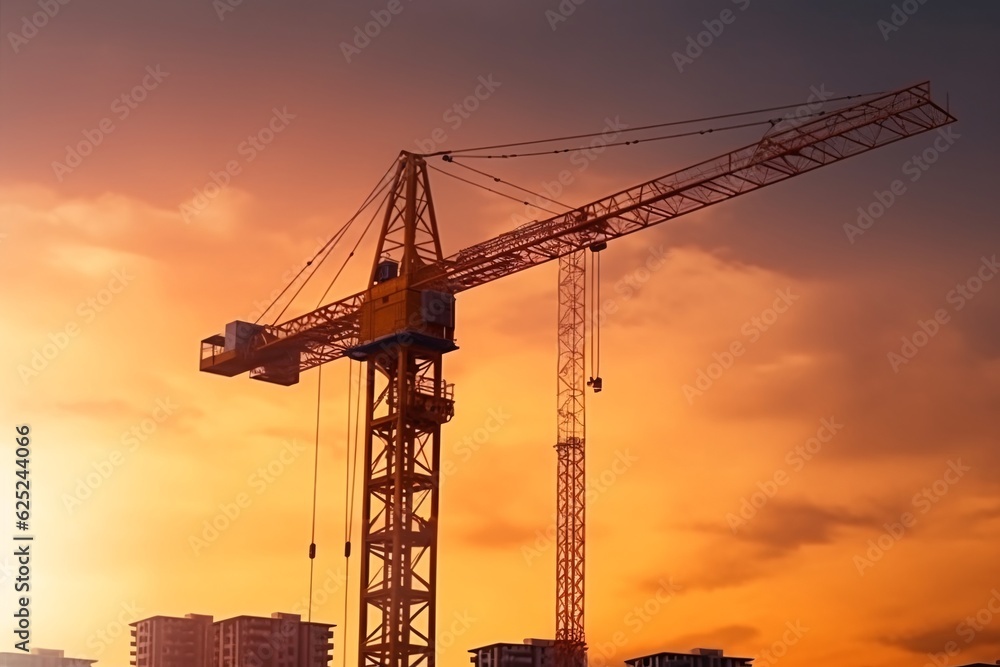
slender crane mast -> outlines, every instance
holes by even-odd
[[[760,141],[705,162],[635,186],[562,214],[528,224],[447,257],[442,254],[424,156],[403,152],[399,159],[386,209],[368,289],[273,326],[232,321],[224,332],[202,340],[200,370],[229,377],[248,372],[252,379],[288,386],[297,383],[301,372],[345,356],[365,361],[367,375],[359,667],[434,667],[438,498],[441,426],[454,415],[453,391],[442,375],[442,355],[454,350],[455,294],[785,180],[956,121],[954,117],[932,101],[929,84],[924,83],[875,97],[765,136]],[[576,436],[560,428],[559,455],[582,481],[582,425]],[[578,593],[570,593],[572,623],[565,627],[582,635],[582,562],[578,560]],[[582,498],[580,504],[560,504],[560,511],[580,511],[579,518],[559,516],[582,539]],[[571,443],[580,436],[579,455]]]
[[[585,441],[586,435],[584,378],[585,374],[586,250],[576,250],[559,258],[558,314],[557,423],[556,591],[556,614],[555,657],[556,667],[585,667],[584,610],[585,582]]]

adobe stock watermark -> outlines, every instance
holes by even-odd
[[[224,21],[227,14],[234,12],[239,7],[243,4],[244,0],[213,0],[212,5],[220,22]]]
[[[355,26],[351,41],[341,41],[339,47],[348,65],[380,35],[405,8],[402,0],[389,0],[384,8],[370,10],[371,20]]]
[[[845,223],[843,227],[849,243],[853,245],[857,239],[873,227],[899,199],[908,192],[909,185],[918,182],[926,173],[962,136],[954,132],[953,125],[937,130],[937,135],[932,144],[921,153],[904,162],[901,168],[902,173],[907,179],[894,179],[886,190],[876,190],[873,193],[875,199],[868,204],[857,208],[858,215],[855,223]]]
[[[883,559],[886,553],[916,525],[920,517],[926,514],[948,494],[952,486],[956,485],[972,468],[962,464],[961,459],[950,461],[941,478],[924,487],[912,497],[911,504],[916,512],[907,511],[902,513],[897,521],[883,523],[884,532],[867,542],[867,550],[863,554],[856,554],[852,561],[860,576],[864,576],[867,570]]]
[[[900,349],[887,352],[887,360],[894,373],[898,374],[901,368],[911,362],[930,342],[940,331],[942,327],[951,321],[951,314],[948,309],[943,307],[935,310],[930,318],[918,320],[916,329],[910,334],[902,337]],[[946,294],[945,302],[956,313],[965,308],[1000,271],[1000,265],[995,254],[991,258],[982,257],[980,265],[973,275],[958,283]]]
[[[742,324],[739,331],[748,340],[735,339],[721,352],[712,353],[713,361],[703,368],[698,368],[694,384],[683,384],[681,389],[689,405],[693,404],[695,397],[701,397],[734,365],[736,360],[745,354],[749,345],[755,343],[780,319],[802,295],[793,294],[791,287],[787,288],[776,290],[777,297],[770,307],[766,308],[758,315],[752,317]]]
[[[0,566],[0,586],[15,580],[15,575],[17,575],[17,567],[16,565],[9,555],[5,555]]]
[[[335,571],[327,568],[322,582],[318,582],[312,590],[311,600],[313,611],[323,608],[332,600],[334,595],[344,588],[349,581],[345,569],[342,565]],[[309,615],[310,596],[305,595],[292,605],[291,612],[302,616]]]
[[[606,118],[600,135],[592,139],[587,147],[575,150],[570,155],[569,161],[575,170],[563,169],[557,174],[555,181],[542,181],[541,186],[545,196],[536,196],[523,212],[511,214],[511,226],[516,227],[536,221],[543,216],[547,218],[550,214],[541,209],[549,207],[551,201],[556,200],[570,187],[583,172],[606,151],[608,144],[614,142],[629,125],[621,121],[619,116]]]
[[[113,270],[111,279],[95,294],[81,301],[76,307],[75,312],[79,319],[75,318],[70,319],[59,329],[47,335],[48,341],[32,349],[27,363],[18,364],[17,371],[22,383],[26,386],[48,368],[61,353],[68,348],[73,339],[80,335],[84,326],[93,322],[126,288],[135,278],[124,268]]]
[[[990,591],[991,596],[981,608],[963,619],[956,627],[955,632],[963,641],[965,645],[971,644],[977,635],[988,627],[1000,613],[1000,590],[994,588]],[[929,661],[925,663],[923,667],[945,667],[951,663],[951,659],[960,654],[963,648],[957,641],[951,640],[945,643],[941,652],[928,654]]]
[[[595,319],[598,324],[603,326],[609,317],[619,312],[621,302],[626,301],[636,296],[651,279],[653,275],[665,265],[668,252],[662,244],[656,247],[650,247],[647,256],[641,265],[624,275],[614,283],[612,291],[616,296],[603,300],[598,306],[596,312],[588,311],[585,323],[589,326]]]
[[[587,0],[560,0],[555,10],[549,9],[545,11],[544,16],[553,32],[558,29],[559,24],[567,21],[570,16],[574,14],[579,6],[583,4]]]
[[[477,79],[477,84],[471,93],[448,107],[441,115],[442,122],[453,132],[458,130],[466,120],[479,109],[482,103],[489,99],[502,83],[494,79],[494,75],[491,73],[485,76],[480,75]],[[449,139],[444,127],[440,126],[431,131],[427,138],[414,140],[419,153],[426,154],[433,153]]]
[[[475,428],[471,433],[455,443],[451,453],[462,462],[467,462],[510,420],[510,415],[504,411],[503,407],[489,409],[481,426]],[[442,481],[457,472],[458,468],[453,457],[442,457],[440,469],[440,476]]]
[[[920,9],[929,0],[904,0],[903,2],[892,5],[892,10],[888,18],[877,21],[876,25],[883,37],[884,41],[888,42],[890,38],[894,33],[899,31]]]
[[[775,664],[788,654],[790,649],[798,644],[810,629],[803,626],[801,620],[797,619],[794,623],[790,621],[786,622],[785,630],[780,638],[752,657],[754,667],[769,667]]]
[[[447,649],[455,645],[459,639],[465,635],[479,620],[472,616],[468,609],[460,612],[456,610],[448,620],[439,619],[437,623],[437,630],[435,640],[435,652],[439,654],[442,649]]]
[[[590,507],[612,487],[618,482],[620,478],[638,462],[639,458],[631,454],[629,449],[616,451],[613,462],[595,477],[589,475],[586,482],[585,499],[586,506]],[[535,530],[535,538],[530,545],[522,545],[521,550],[522,555],[529,566],[549,548],[555,544],[557,533],[557,522],[555,517],[545,530]]]
[[[109,452],[107,456],[91,464],[92,469],[82,476],[77,478],[72,493],[63,493],[61,500],[67,512],[71,515],[86,501],[92,497],[139,448],[143,444],[152,437],[162,424],[166,422],[180,407],[168,397],[156,399],[148,415],[134,424],[127,430],[122,432],[119,438],[120,447]]]
[[[735,535],[752,520],[768,502],[776,496],[780,488],[785,486],[792,480],[789,471],[782,467],[777,469],[771,477],[757,483],[758,490],[741,499],[739,511],[727,513],[726,520],[731,530]],[[784,460],[794,474],[802,471],[805,465],[821,452],[824,445],[830,442],[844,427],[835,417],[822,418],[815,435],[809,438],[802,444],[797,445],[786,453]]]
[[[285,441],[284,447],[266,464],[257,468],[248,478],[246,484],[247,490],[241,491],[229,502],[219,504],[218,510],[211,518],[204,520],[200,532],[190,534],[187,541],[195,556],[199,556],[206,549],[213,544],[235,523],[241,518],[246,510],[252,505],[254,497],[249,493],[250,489],[259,497],[308,449],[297,441]]]
[[[146,67],[146,73],[139,83],[117,97],[110,104],[111,116],[103,117],[94,128],[85,128],[82,132],[83,138],[75,144],[65,146],[65,156],[62,162],[57,160],[51,163],[54,175],[59,183],[83,163],[84,159],[93,154],[94,150],[105,141],[106,137],[117,129],[116,121],[121,122],[127,119],[170,74],[161,70],[159,65]]]
[[[141,615],[145,610],[133,602],[121,602],[119,611],[116,616],[101,628],[91,633],[86,640],[86,645],[94,658],[98,658],[118,639],[130,636],[130,623],[139,620]]]
[[[273,289],[264,300],[253,300],[252,305],[253,309],[242,321],[255,323],[283,293],[285,285],[289,285],[300,273],[331,241],[323,237],[315,237],[316,244],[312,251],[307,258],[292,266],[283,273],[278,284],[283,285]]]
[[[284,662],[281,658],[288,655],[292,646],[299,643],[300,620],[285,617],[281,619],[276,630],[269,633],[265,636],[257,638],[257,641],[247,642],[246,651],[240,662],[241,667],[266,667]]]
[[[672,57],[675,65],[680,73],[702,56],[707,49],[711,47],[724,32],[727,26],[733,25],[739,15],[730,8],[724,8],[717,18],[703,20],[702,24],[705,29],[694,35],[688,35],[686,42],[686,46],[683,52],[674,50]],[[731,0],[732,4],[736,5],[741,12],[749,8],[752,0]]]
[[[220,171],[210,170],[205,185],[193,190],[194,196],[189,202],[182,203],[178,209],[184,222],[188,224],[208,207],[213,199],[218,197],[231,182],[233,178],[241,173],[244,166],[251,163],[275,140],[276,136],[285,130],[297,116],[288,112],[287,107],[280,109],[273,107],[271,118],[258,130],[239,143],[236,148],[237,158],[229,159]]]
[[[825,84],[821,84],[818,89],[815,85],[810,86],[809,93],[805,103],[799,106],[787,113],[769,130],[768,134],[772,134],[783,131],[794,126],[799,119],[811,117],[819,111],[826,102],[834,97],[835,93],[827,90]]]
[[[683,588],[674,582],[673,577],[658,579],[658,589],[640,604],[636,605],[625,614],[621,622],[622,627],[614,631],[607,641],[598,641],[591,644],[588,650],[588,667],[608,667],[614,661],[620,664],[622,659],[615,659],[629,644],[630,637],[637,635],[663,611]]]
[[[38,0],[37,5],[41,10],[22,17],[20,29],[16,32],[7,32],[7,38],[15,54],[19,53],[20,49],[36,36],[53,19],[58,15],[64,5],[68,5],[71,0]]]

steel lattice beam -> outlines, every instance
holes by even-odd
[[[922,83],[835,111],[787,129],[769,133],[758,142],[707,161],[605,197],[572,211],[527,225],[461,251],[428,267],[416,284],[437,285],[456,293],[558,258],[601,241],[617,238],[866,152],[952,123],[956,119],[932,101],[929,83]],[[359,328],[357,314],[365,299],[361,292],[262,331],[245,350],[224,352],[218,335],[203,340],[201,370],[231,376],[271,364],[305,370],[344,356],[344,352],[358,343]],[[257,371],[257,379],[268,380],[268,373]]]
[[[585,663],[584,603],[585,597],[585,437],[585,367],[586,251],[578,250],[559,258],[558,308],[557,436],[557,520],[556,553],[556,667],[583,667]]]
[[[365,452],[365,486],[362,506],[361,593],[361,615],[359,653],[359,667],[433,667],[436,608],[437,523],[441,424],[451,413],[427,408],[435,403],[449,406],[448,388],[442,380],[442,353],[401,345],[392,353],[367,362]]]

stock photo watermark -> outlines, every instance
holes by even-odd
[[[470,434],[463,437],[454,444],[452,453],[462,462],[469,462],[473,457],[510,419],[510,415],[505,412],[503,407],[489,409],[486,417],[481,426],[476,427]],[[448,457],[441,460],[440,473],[442,481],[448,477],[454,475],[459,469],[453,458]]]
[[[139,83],[117,97],[110,103],[110,110],[113,116],[107,116],[98,121],[95,127],[82,130],[82,139],[75,144],[65,146],[65,156],[62,162],[54,160],[51,164],[57,182],[61,183],[67,175],[71,173],[104,142],[107,137],[117,129],[116,121],[121,122],[128,118],[171,73],[162,71],[159,64],[155,66],[147,66],[144,75]]]
[[[63,7],[69,4],[72,0],[39,0],[36,4],[40,10],[22,17],[20,29],[16,32],[7,32],[7,38],[15,54],[19,53],[21,49],[43,29],[59,14]]]
[[[585,496],[586,507],[590,507],[613,486],[638,462],[639,458],[631,454],[629,449],[616,451],[614,459],[610,465],[595,476],[588,476],[586,483]],[[522,545],[521,553],[527,565],[531,566],[542,554],[555,544],[558,523],[554,517],[545,530],[539,529],[535,531],[535,540],[529,545]]]
[[[758,490],[741,499],[739,510],[735,513],[731,512],[726,515],[726,521],[734,535],[754,519],[765,505],[776,496],[780,489],[791,481],[790,471],[779,467],[769,478],[757,483]],[[792,473],[801,472],[807,464],[822,451],[824,445],[830,442],[845,427],[833,417],[822,419],[814,436],[807,439],[804,443],[797,445],[786,453],[784,460]]]
[[[489,99],[503,83],[494,79],[493,73],[478,77],[476,86],[470,94],[446,108],[441,117],[442,122],[453,132],[458,130],[480,107],[482,103]],[[440,126],[433,129],[427,138],[415,140],[415,144],[419,152],[425,154],[433,153],[448,140],[449,136],[446,131],[445,127]]]
[[[786,656],[791,648],[797,645],[810,629],[802,625],[801,619],[794,622],[788,620],[785,625],[785,629],[780,638],[752,657],[754,667],[770,667]]]
[[[855,223],[845,223],[843,227],[849,243],[853,245],[857,239],[873,227],[886,213],[897,202],[909,191],[909,185],[918,182],[931,168],[961,137],[951,125],[937,130],[937,135],[932,144],[918,155],[914,155],[902,165],[901,170],[906,179],[896,179],[891,182],[886,190],[873,190],[873,200],[869,204],[858,207]]]
[[[646,257],[642,264],[617,280],[613,286],[613,291],[616,296],[603,300],[597,307],[597,312],[587,312],[586,319],[588,325],[595,321],[600,325],[604,325],[609,317],[618,313],[622,302],[631,299],[636,296],[651,279],[653,275],[665,265],[668,252],[663,245],[650,247]]]
[[[907,511],[902,513],[897,520],[883,524],[884,532],[867,542],[867,550],[862,554],[856,554],[852,561],[859,575],[864,577],[867,570],[873,567],[913,528],[918,524],[920,517],[931,511],[972,468],[965,465],[960,460],[948,461],[948,466],[941,477],[929,484],[913,495],[910,502],[916,512]]]
[[[808,118],[817,113],[822,107],[824,103],[834,97],[835,93],[827,90],[825,84],[821,84],[818,88],[814,85],[809,88],[810,93],[805,103],[788,112],[769,130],[768,134],[773,134],[795,126],[796,122],[803,118]]]
[[[189,202],[182,203],[178,208],[184,222],[188,224],[208,207],[230,184],[235,176],[241,174],[244,167],[252,162],[275,140],[276,136],[285,131],[296,115],[289,113],[286,106],[281,109],[273,107],[271,118],[259,129],[239,143],[236,148],[237,157],[229,160],[218,170],[209,170],[205,184],[193,190],[194,196]]]
[[[62,493],[61,501],[68,513],[72,515],[83,503],[91,498],[139,448],[143,444],[180,408],[169,398],[156,398],[148,416],[138,421],[120,435],[119,441],[121,448],[114,449],[103,458],[92,463],[90,471],[78,478],[71,493]]]
[[[17,371],[19,377],[25,386],[38,377],[52,364],[59,355],[69,347],[72,341],[82,333],[84,325],[90,324],[111,305],[114,300],[121,294],[134,279],[127,269],[122,268],[112,271],[111,277],[101,289],[77,304],[75,312],[79,319],[75,318],[69,320],[58,329],[47,334],[47,342],[30,350],[30,358],[27,362],[18,364]]]
[[[257,468],[247,479],[246,484],[247,489],[236,494],[231,500],[218,505],[218,511],[211,517],[203,521],[200,531],[189,535],[188,542],[194,555],[198,556],[213,544],[243,516],[246,510],[252,506],[254,497],[263,495],[272,484],[285,473],[288,467],[294,464],[308,448],[294,440],[286,441],[283,448],[266,464]]]
[[[99,657],[117,640],[122,637],[128,637],[130,633],[129,625],[133,622],[139,620],[141,615],[145,610],[137,605],[135,601],[123,602],[119,605],[120,609],[116,615],[101,628],[93,632],[87,637],[86,645],[94,657]]]
[[[586,0],[561,0],[555,9],[549,9],[545,11],[544,16],[553,32],[558,29],[559,24],[568,20],[576,11],[578,7],[586,2]]]
[[[880,32],[884,40],[888,42],[891,36],[902,28],[929,0],[906,0],[897,4],[893,4],[888,18],[884,18],[877,21],[876,26]]]
[[[721,352],[713,352],[712,357],[713,361],[703,368],[698,368],[694,382],[682,385],[681,390],[689,405],[693,404],[695,398],[703,396],[726,372],[733,367],[737,359],[745,354],[749,345],[757,342],[778,320],[784,314],[800,299],[801,295],[793,294],[791,287],[774,291],[778,295],[770,307],[764,309],[761,313],[750,318],[740,326],[739,331],[746,338],[746,342],[740,339],[735,339]]]
[[[283,273],[278,283],[283,286],[290,285],[303,270],[308,267],[331,241],[323,237],[315,237],[316,244],[312,251],[305,259],[290,267]],[[269,294],[267,298],[260,300],[253,300],[252,304],[253,310],[242,320],[244,321],[256,323],[287,288],[281,287],[276,287]]]
[[[234,12],[239,7],[243,4],[244,0],[213,0],[212,5],[220,22],[225,20],[227,14]]]
[[[608,667],[614,661],[621,663],[621,659],[615,660],[624,648],[628,647],[630,637],[637,635],[651,623],[668,605],[682,589],[671,577],[666,579],[662,578],[657,581],[658,587],[656,591],[640,604],[634,606],[622,617],[621,628],[613,631],[607,641],[595,641],[588,651],[588,667]]]
[[[672,58],[679,73],[683,73],[686,67],[690,66],[710,48],[725,31],[727,27],[734,24],[739,14],[729,8],[724,8],[716,18],[702,20],[703,30],[687,37],[686,45],[683,51],[673,51]],[[732,4],[736,5],[741,13],[751,6],[751,0],[731,0]]]
[[[341,41],[339,47],[348,65],[381,34],[406,7],[401,0],[389,0],[383,8],[370,10],[371,19],[363,24],[359,24],[354,27],[351,41]]]
[[[970,276],[956,284],[945,296],[945,302],[952,309],[938,307],[930,317],[918,319],[915,330],[910,334],[901,337],[901,344],[898,350],[892,350],[887,353],[887,360],[894,373],[898,374],[903,366],[908,365],[940,332],[943,326],[951,322],[952,312],[959,312],[984,289],[987,283],[993,280],[1000,271],[1000,264],[997,260],[997,255],[988,258],[982,257],[978,269]]]
[[[621,121],[619,116],[606,118],[600,135],[592,139],[587,147],[575,150],[570,155],[569,161],[575,170],[564,169],[557,173],[555,180],[550,181],[546,180],[541,183],[541,189],[545,191],[545,195],[534,197],[534,201],[521,213],[516,213],[511,216],[511,222],[513,227],[536,221],[541,217],[549,215],[544,209],[553,201],[557,200],[577,179],[588,167],[604,153],[610,143],[614,142],[629,125]]]
[[[993,588],[990,592],[990,596],[984,605],[975,612],[965,617],[955,628],[955,633],[963,642],[967,646],[972,643],[979,634],[987,628],[1000,613],[1000,590]],[[927,654],[929,660],[922,667],[946,667],[951,664],[952,660],[962,652],[963,646],[954,640],[949,640],[942,647],[941,652],[931,652]]]

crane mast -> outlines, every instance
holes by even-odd
[[[572,285],[585,249],[956,121],[954,117],[932,101],[928,82],[884,94],[764,136],[760,141],[716,158],[629,188],[561,215],[532,223],[445,257],[442,253],[424,156],[401,152],[388,200],[368,289],[273,326],[232,321],[224,333],[203,338],[199,370],[230,377],[248,372],[252,379],[288,386],[297,383],[301,372],[345,356],[365,362],[367,373],[359,667],[434,667],[438,500],[441,428],[454,414],[453,387],[442,379],[442,356],[454,349],[454,294],[559,258],[567,292],[560,287],[561,303],[571,304],[560,318],[559,423],[557,450],[561,483],[558,492],[558,571],[557,627],[561,646],[583,648],[584,426],[582,418],[582,365],[574,361],[583,339],[582,293]]]
[[[454,415],[452,387],[442,379],[442,355],[454,349],[454,299],[450,294],[429,289],[417,290],[411,286],[418,277],[432,274],[442,255],[424,159],[405,153],[400,158],[389,194],[366,299],[359,311],[360,339],[368,342],[344,351],[349,357],[366,362],[364,465],[365,475],[362,504],[361,603],[359,634],[359,667],[433,667],[436,612],[437,521],[439,501],[441,425]]]
[[[586,250],[577,250],[559,258],[558,312],[557,421],[557,445],[556,580],[556,614],[555,655],[556,667],[583,667],[585,663],[584,608],[585,584],[585,406],[585,368]]]

